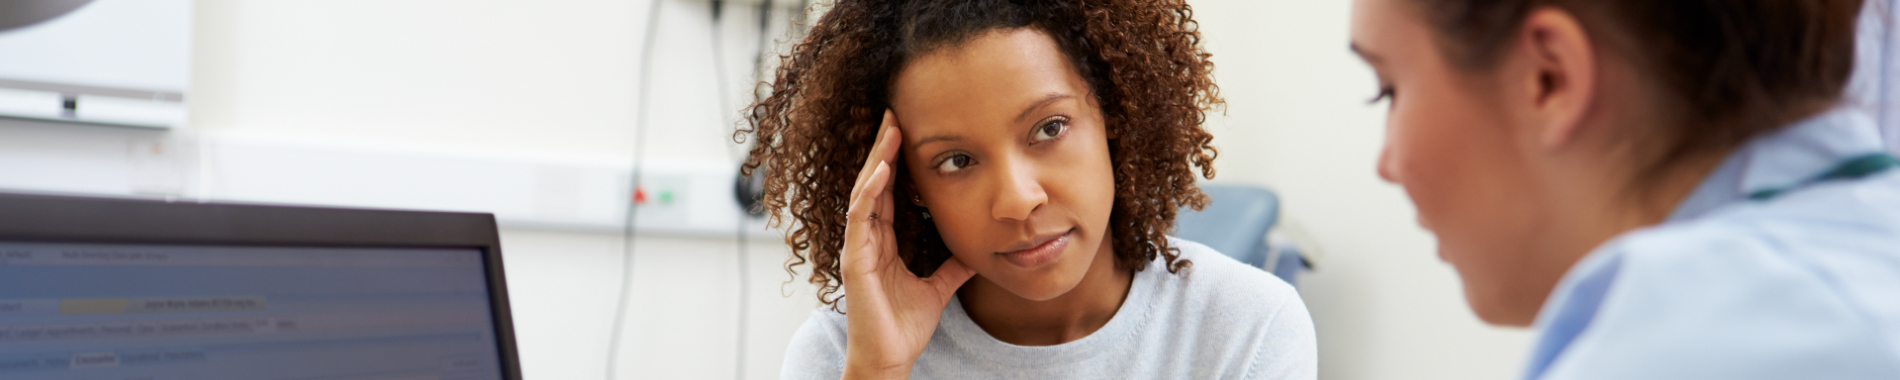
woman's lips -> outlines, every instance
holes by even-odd
[[[1042,238],[1040,243],[1026,249],[997,253],[1016,266],[1026,268],[1035,268],[1055,261],[1067,247],[1072,230],[1054,236]]]

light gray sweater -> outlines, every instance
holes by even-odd
[[[1200,244],[1172,238],[1182,257],[1193,262],[1192,268],[1179,274],[1168,273],[1160,259],[1135,275],[1127,297],[1115,315],[1103,328],[1081,339],[1053,346],[1018,346],[994,339],[972,321],[955,298],[949,303],[932,338],[912,369],[911,379],[1315,379],[1317,370],[1315,331],[1306,308],[1293,287],[1266,272],[1238,262]],[[839,379],[842,375],[846,349],[846,316],[821,306],[794,335],[786,354],[781,379]]]

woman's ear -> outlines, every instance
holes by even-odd
[[[1525,60],[1528,70],[1517,71],[1526,74],[1510,79],[1530,90],[1521,94],[1527,95],[1531,112],[1530,119],[1539,130],[1534,131],[1540,145],[1545,148],[1553,148],[1565,145],[1575,139],[1596,97],[1599,86],[1599,57],[1586,30],[1572,13],[1555,7],[1547,7],[1533,11],[1527,16],[1520,31],[1520,43],[1512,58]]]

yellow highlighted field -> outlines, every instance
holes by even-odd
[[[60,301],[60,313],[68,315],[77,314],[116,314],[125,312],[131,301],[126,298],[93,298],[89,299],[64,299]]]

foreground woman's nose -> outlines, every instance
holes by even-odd
[[[1380,178],[1388,182],[1396,184],[1400,184],[1400,179],[1396,168],[1397,164],[1393,154],[1389,140],[1382,148],[1378,159],[1376,163],[1376,170]]]

